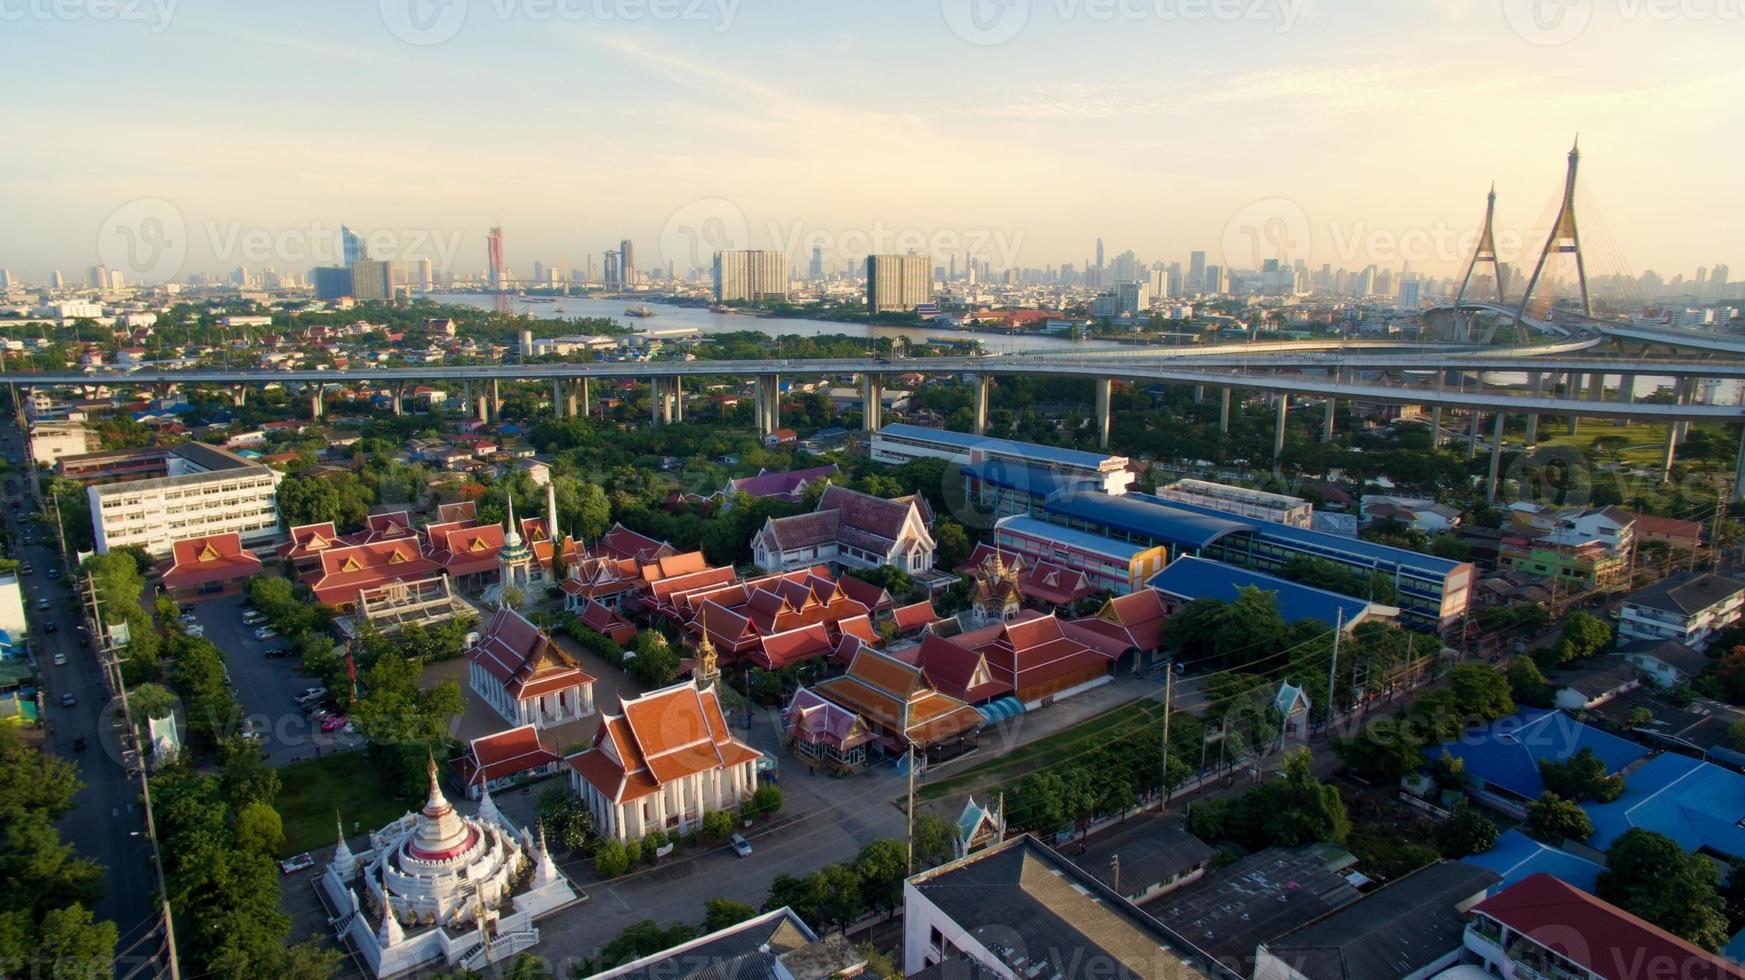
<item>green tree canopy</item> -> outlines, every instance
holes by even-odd
[[[1598,896],[1703,948],[1717,951],[1730,936],[1717,885],[1717,870],[1712,861],[1701,854],[1689,853],[1667,836],[1634,827],[1618,837],[1606,853],[1606,870],[1600,874],[1597,884]]]

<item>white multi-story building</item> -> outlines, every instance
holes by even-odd
[[[1303,498],[1194,479],[1182,479],[1158,489],[1155,494],[1162,499],[1195,505],[1222,512],[1249,517],[1298,528],[1310,528],[1313,520],[1313,504]]]
[[[784,252],[769,250],[724,250],[715,253],[713,268],[716,301],[722,303],[736,301],[756,302],[783,301],[787,300],[789,283],[787,257]]]
[[[1618,633],[1620,642],[1676,640],[1699,651],[1706,650],[1714,634],[1738,622],[1745,614],[1745,582],[1712,573],[1674,577],[1630,595],[1621,606]]]
[[[39,422],[30,426],[30,459],[38,466],[51,466],[62,457],[83,454],[92,451],[94,441],[85,426],[79,423],[59,423]]]
[[[169,557],[175,540],[232,532],[238,533],[245,545],[258,545],[272,541],[280,535],[276,505],[276,488],[283,474],[218,447],[191,442],[174,447],[167,460],[169,476],[129,482],[91,486],[87,490],[97,551],[103,553],[123,546],[139,546],[155,557]]]

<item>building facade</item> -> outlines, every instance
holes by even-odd
[[[173,447],[166,461],[168,477],[91,486],[87,488],[97,552],[104,553],[117,547],[138,546],[156,558],[169,558],[175,540],[236,532],[245,546],[263,545],[280,537],[275,491],[283,474],[222,449],[198,443],[187,443]]]
[[[786,253],[770,250],[725,250],[715,252],[713,264],[715,298],[717,303],[740,302],[786,302],[788,295],[788,270]]]
[[[1305,529],[1311,527],[1313,518],[1313,504],[1303,498],[1194,479],[1181,479],[1158,489],[1155,495],[1163,500],[1197,505],[1213,510]]]
[[[500,607],[477,642],[466,653],[469,663],[469,687],[511,724],[546,728],[573,722],[594,713],[593,692],[594,678],[575,665],[574,661],[530,621],[514,610]]]
[[[1167,549],[1161,546],[1143,546],[1074,530],[1026,516],[1013,516],[999,520],[994,531],[994,546],[1001,551],[1026,559],[1027,563],[1044,562],[1083,574],[1093,590],[1124,596],[1143,587],[1145,582],[1163,568],[1167,559]]]
[[[1619,642],[1677,640],[1699,651],[1706,651],[1714,635],[1738,622],[1745,614],[1745,582],[1716,574],[1680,575],[1632,594],[1621,605],[1618,632]]]
[[[916,255],[868,255],[866,262],[866,304],[869,313],[911,312],[918,306],[933,302],[933,271],[931,257]]]

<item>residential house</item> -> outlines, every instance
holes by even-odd
[[[1677,640],[1700,652],[1706,651],[1714,635],[1737,623],[1745,614],[1745,581],[1713,573],[1685,573],[1667,579],[1630,595],[1621,605],[1618,632],[1619,641],[1642,641]]]

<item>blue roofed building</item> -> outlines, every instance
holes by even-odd
[[[1276,594],[1279,613],[1288,624],[1303,620],[1318,620],[1331,627],[1342,623],[1347,631],[1364,622],[1397,616],[1398,609],[1226,564],[1193,557],[1184,557],[1172,563],[1150,579],[1149,585],[1163,594],[1171,613],[1197,599],[1235,600],[1241,589],[1252,587]]]
[[[1081,573],[1093,590],[1125,596],[1143,588],[1147,578],[1160,570],[1168,559],[1165,549],[1124,542],[1024,516],[1014,516],[1000,519],[994,528],[994,546],[1002,552],[1021,556],[1029,568],[1044,562]]]
[[[1037,514],[1048,501],[1075,494],[1099,492],[1101,484],[1082,475],[1000,458],[984,458],[960,467],[966,500],[997,519],[1010,516],[1029,516]]]
[[[1092,482],[1103,492],[1113,495],[1123,494],[1134,478],[1127,457],[995,438],[901,423],[883,425],[873,436],[871,458],[878,462],[896,465],[922,458],[937,458],[964,466],[984,460],[1001,460],[1083,478]]]
[[[1524,709],[1517,714],[1502,718],[1483,728],[1471,730],[1452,743],[1424,748],[1424,756],[1433,761],[1446,752],[1463,762],[1469,793],[1477,800],[1516,817],[1524,817],[1525,805],[1537,799],[1545,789],[1538,765],[1542,762],[1565,762],[1584,749],[1592,749],[1611,775],[1649,756],[1648,748],[1576,721],[1560,711]]]
[[[1467,611],[1473,577],[1473,565],[1322,531],[1296,527],[1140,493],[1129,493],[1114,501],[1092,494],[1071,495],[1044,503],[1041,516],[1046,519],[1108,536],[1171,546],[1172,556],[1194,555],[1261,572],[1275,572],[1297,557],[1319,558],[1358,574],[1383,576],[1394,586],[1402,624],[1440,633],[1456,626]]]
[[[1493,893],[1503,890],[1534,874],[1546,873],[1588,893],[1594,893],[1598,876],[1605,868],[1600,864],[1543,843],[1514,828],[1500,834],[1491,850],[1464,858],[1466,863],[1486,868],[1501,876],[1501,882],[1493,888]]]
[[[1588,844],[1604,851],[1624,832],[1637,827],[1667,836],[1689,851],[1703,852],[1722,859],[1745,859],[1745,830],[1739,823],[1745,816],[1745,776],[1711,763],[1667,752],[1627,772],[1625,793],[1610,803],[1588,803],[1583,805],[1595,829]]]

